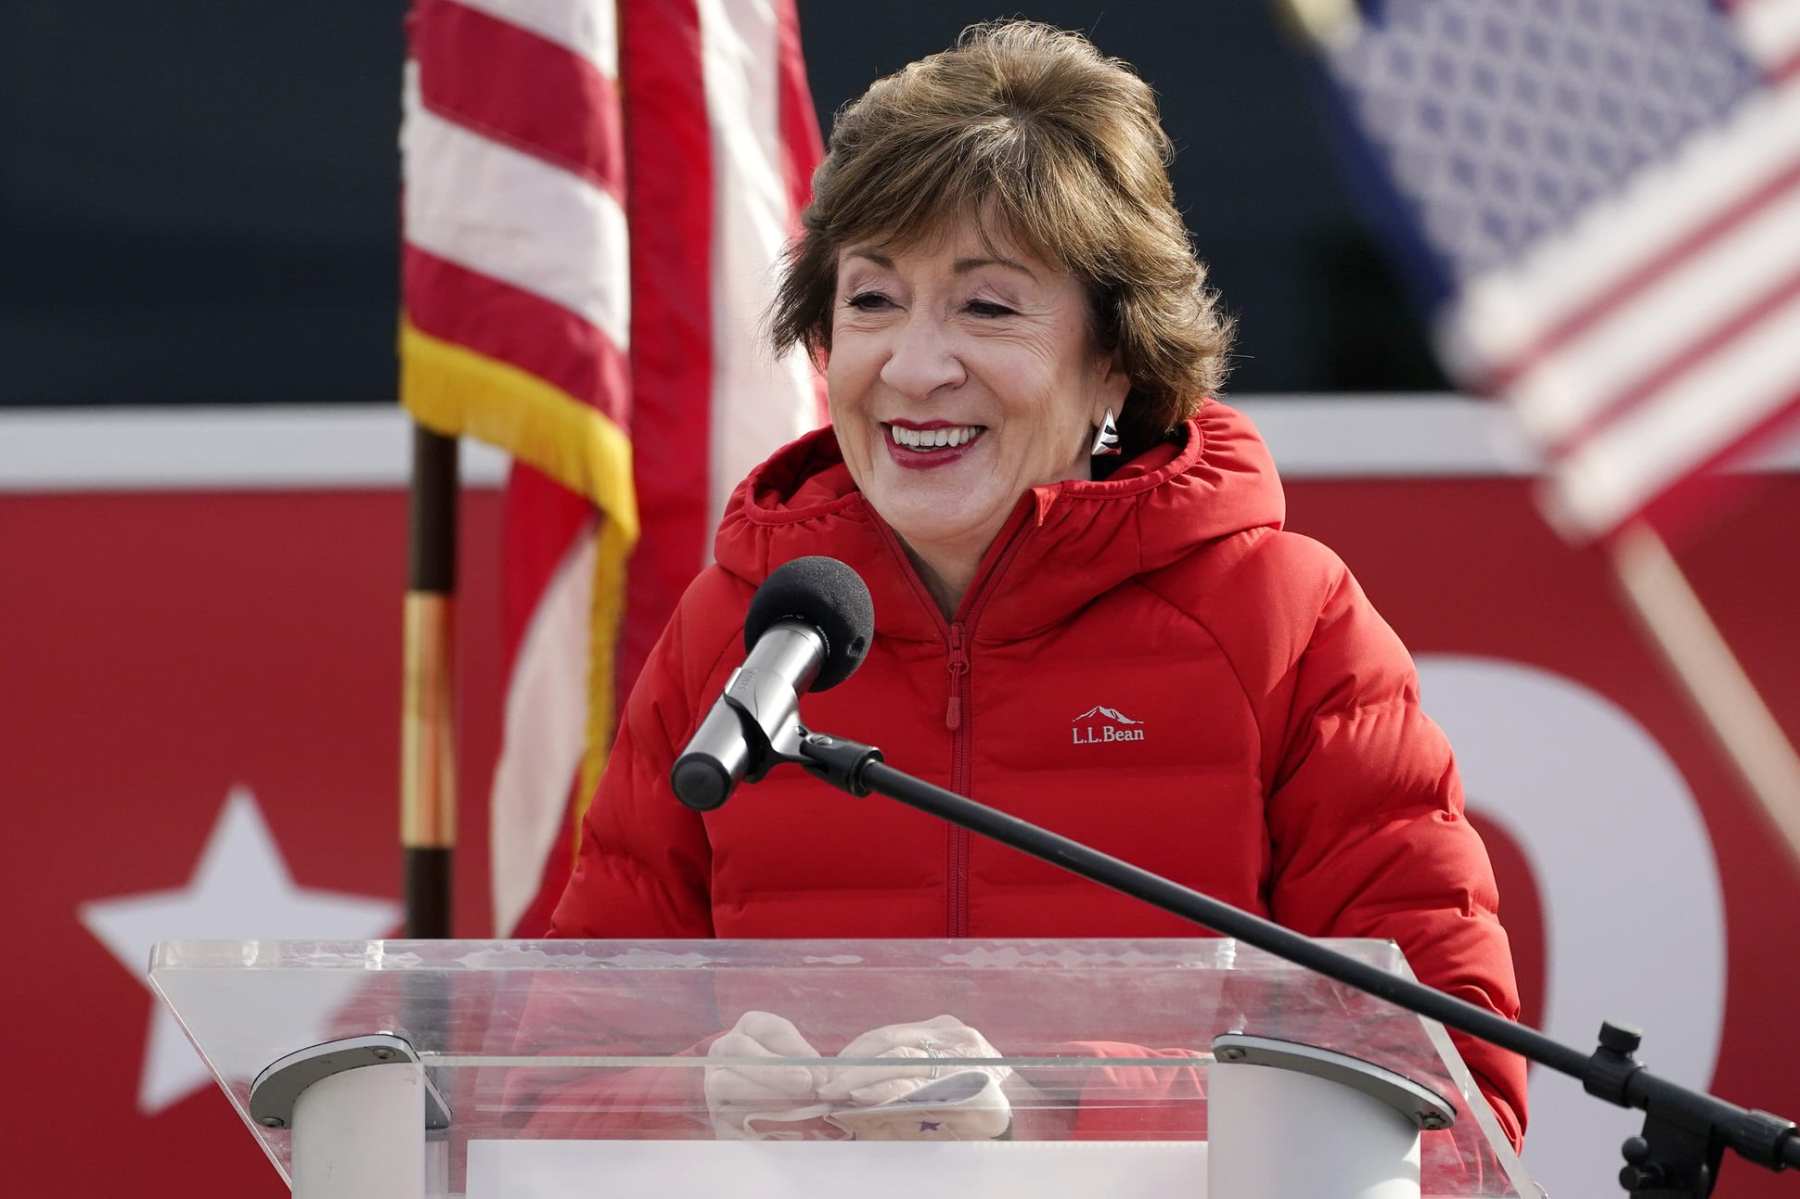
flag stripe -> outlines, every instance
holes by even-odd
[[[800,232],[800,216],[811,200],[811,173],[823,156],[823,144],[806,75],[793,0],[777,0],[779,15],[779,93],[781,145],[780,161],[788,187],[792,233]]]
[[[1540,489],[1540,503],[1551,523],[1567,536],[1584,541],[1609,538],[1635,520],[1646,519],[1661,530],[1666,523],[1678,526],[1692,516],[1695,502],[1713,489],[1703,485],[1719,477],[1710,472],[1733,470],[1765,454],[1780,452],[1772,449],[1790,430],[1790,423],[1800,416],[1800,388],[1790,396],[1768,408],[1764,416],[1737,436],[1713,447],[1680,475],[1658,481],[1631,501],[1604,510],[1600,515],[1580,510],[1570,499],[1571,481],[1562,476],[1547,476]]]
[[[547,601],[552,585],[571,586],[566,568],[581,539],[594,540],[597,514],[587,498],[563,487],[525,462],[515,462],[505,484],[503,517],[501,625],[506,704],[502,722],[511,720],[511,697],[524,675],[543,673],[541,664],[520,662],[539,603]],[[540,936],[547,930],[553,897],[543,894],[552,870],[557,870],[557,894],[568,875],[569,859],[561,829],[565,828],[579,774],[580,751],[562,776],[557,821],[536,841],[537,863],[527,861],[528,838],[505,839],[498,832],[516,806],[526,811],[526,821],[535,829],[540,811],[550,805],[542,784],[518,771],[496,772],[489,794],[491,904],[496,935]],[[529,761],[538,756],[540,742],[554,740],[549,731],[539,737],[537,724],[527,721],[517,735],[503,729],[502,752]],[[570,713],[586,737],[590,679],[582,670],[583,691]],[[587,634],[575,634],[575,650],[592,641],[591,625]],[[600,586],[597,561],[588,587]],[[575,670],[582,660],[578,652],[566,656]],[[553,745],[546,756],[560,757]]]
[[[760,337],[761,319],[773,290],[780,256],[789,239],[793,213],[788,174],[783,168],[780,72],[780,33],[775,8],[716,0],[699,0],[700,32],[714,173],[712,257],[713,367],[711,394],[709,527],[716,524],[734,487],[770,450],[815,426],[818,410],[810,366],[801,354],[791,353],[778,362]],[[696,569],[710,558],[710,545],[701,544],[691,566]]]
[[[1717,447],[1684,476],[1657,492],[1647,504],[1625,514],[1616,527],[1642,517],[1659,529],[1686,522],[1695,515],[1700,498],[1716,491],[1719,478],[1731,479],[1737,487],[1743,487],[1745,476],[1739,471],[1755,469],[1758,462],[1777,462],[1800,453],[1800,446],[1795,445],[1790,422],[1800,415],[1800,387],[1786,401],[1771,408],[1764,417],[1735,440]]]
[[[571,775],[567,789],[563,830],[546,842],[539,866],[529,876],[541,881],[536,895],[524,909],[513,924],[511,936],[523,938],[538,938],[548,935],[555,908],[573,872],[575,854],[571,852],[569,837],[562,832],[571,829],[579,836],[579,824],[577,794],[582,786],[579,771]]]
[[[590,0],[458,0],[464,7],[482,10],[492,16],[528,30],[582,57],[600,72],[610,78],[618,77],[618,54],[615,4]],[[570,113],[570,118],[579,119],[578,114]]]
[[[1680,232],[1655,253],[1643,260],[1545,332],[1533,346],[1492,371],[1489,384],[1498,390],[1509,387],[1562,348],[1591,331],[1645,291],[1666,282],[1721,240],[1760,218],[1770,208],[1792,200],[1800,184],[1800,154],[1781,162],[1764,180]]]
[[[711,152],[696,0],[667,0],[661,3],[628,5],[622,10],[621,75],[631,100],[626,136],[636,337],[630,351],[635,399],[633,425],[638,432],[637,483],[640,507],[651,523],[631,566],[623,640],[617,662],[621,694],[629,687],[665,621],[704,557],[709,542],[712,349],[711,263],[715,164]]]
[[[1541,361],[1508,390],[1531,432],[1551,445],[1564,445],[1605,420],[1605,414],[1629,403],[1642,381],[1662,375],[1684,352],[1683,343],[1691,343],[1697,317],[1778,286],[1800,263],[1800,162],[1785,177],[1784,191],[1761,204],[1751,218],[1736,221],[1673,268],[1662,272],[1617,305],[1582,336]]]
[[[1791,86],[1800,76],[1800,47],[1796,47],[1785,59],[1774,63],[1770,69],[1770,81],[1783,86]]]
[[[1790,0],[1761,0],[1761,2],[1741,3],[1733,6],[1732,15],[1752,56],[1769,70],[1770,78],[1781,78],[1783,64],[1791,64],[1800,48],[1800,5]]]
[[[404,142],[407,178],[404,200],[405,241],[448,261],[557,302],[599,328],[618,346],[628,345],[630,310],[629,275],[623,252],[627,242],[625,214],[616,197],[580,177],[445,120],[423,108],[418,96],[418,70],[408,69]]]
[[[1794,298],[1665,391],[1656,401],[1627,413],[1557,464],[1551,496],[1562,523],[1601,534],[1653,501],[1657,491],[1712,457],[1717,447],[1735,445],[1800,390],[1800,365],[1796,365],[1794,329],[1800,328],[1800,298]]]
[[[578,536],[592,529],[597,516],[591,502],[525,462],[514,460],[503,483],[502,571],[501,588],[502,678],[511,679],[517,656],[536,607]]]
[[[422,11],[414,36],[420,69],[421,99],[427,111],[579,176],[617,196],[623,195],[623,153],[618,104],[613,81],[586,59],[531,31],[452,0],[438,0]],[[494,78],[530,79],[530,88],[491,86]]]
[[[536,893],[545,845],[562,839],[570,779],[578,773],[588,739],[588,670],[597,537],[591,520],[572,542],[536,604],[509,675],[504,707],[502,745],[492,787],[497,800],[490,809],[493,898],[496,928],[512,932]]]
[[[1780,94],[1748,100],[1725,129],[1695,139],[1666,162],[1642,171],[1622,196],[1595,204],[1569,232],[1543,241],[1518,264],[1472,281],[1450,317],[1451,333],[1465,343],[1453,353],[1464,369],[1480,374],[1486,389],[1499,390],[1545,354],[1581,333],[1619,303],[1787,189],[1787,177],[1800,153],[1800,92],[1786,88]]]
[[[807,79],[794,0],[777,0],[780,18],[779,102],[780,106],[781,162],[790,197],[789,237],[798,238],[804,232],[803,215],[811,199],[811,175],[824,156],[823,141]],[[829,422],[829,408],[824,376],[813,369],[811,383],[814,405],[814,426]]]
[[[1597,434],[1601,426],[1615,420],[1680,381],[1737,340],[1753,333],[1762,322],[1781,318],[1800,291],[1800,269],[1789,269],[1788,274],[1673,353],[1657,362],[1638,379],[1618,392],[1590,416],[1584,425],[1550,447],[1551,458],[1564,458],[1585,440]],[[1796,222],[1790,247],[1797,251],[1791,256],[1795,264],[1800,264],[1800,222]],[[1800,342],[1800,323],[1789,327],[1788,334]]]
[[[403,274],[409,317],[419,329],[441,339],[457,343],[531,373],[623,426],[628,408],[628,363],[625,353],[600,330],[565,307],[529,291],[467,269],[410,244],[403,250]]]

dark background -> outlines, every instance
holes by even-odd
[[[72,5],[63,0],[6,0],[0,21],[0,404],[370,403],[396,395],[398,131],[404,0],[318,0],[297,6],[169,0],[155,5]],[[1179,153],[1173,168],[1178,199],[1240,329],[1235,392],[1443,389],[1420,327],[1343,191],[1301,50],[1278,25],[1272,3],[1141,1],[1103,3],[1032,3],[1021,14],[1089,32],[1104,51],[1131,60],[1157,89]],[[881,3],[799,0],[803,37],[821,122],[878,76],[950,43],[965,24],[1006,12],[970,3]]]

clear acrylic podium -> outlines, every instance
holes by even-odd
[[[1209,1195],[1264,1199],[1309,1195],[1538,1196],[1441,1026],[1227,939],[1050,941],[595,941],[169,942],[155,948],[150,977],[295,1196],[465,1195],[472,1199],[547,1199],[551,1195],[774,1196],[853,1188],[856,1199],[968,1190],[994,1197]],[[893,1139],[911,1112],[849,1110],[844,1100],[779,1115],[767,1140],[716,1134],[705,1086],[708,1069],[773,1080],[887,1064],[838,1054],[867,1030],[944,1015],[980,1031],[999,1058],[916,1057],[922,1078],[995,1078],[1011,1107],[1007,1130],[993,1140]],[[730,1057],[711,1046],[747,1012],[774,1012],[794,1024],[815,1055]],[[1411,1157],[1412,1183],[1367,1182],[1354,1159],[1379,1140],[1382,1153]],[[1391,942],[1340,941],[1337,948],[1396,973],[1410,973]]]

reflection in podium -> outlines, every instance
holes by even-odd
[[[921,1188],[998,1197],[1219,1195],[1267,1197],[1537,1196],[1442,1026],[1228,939],[1187,940],[665,941],[172,942],[156,948],[151,976],[273,1164],[300,1199],[415,1196],[505,1199],[586,1193],[673,1199],[853,1193],[860,1199],[914,1198]],[[1391,942],[1338,941],[1334,947],[1383,970],[1411,977]]]

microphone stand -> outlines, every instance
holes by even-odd
[[[1590,1055],[1450,995],[1338,953],[1302,935],[1094,849],[911,776],[886,764],[875,747],[804,729],[791,717],[773,736],[753,737],[754,780],[778,763],[794,763],[852,796],[883,795],[1395,1004],[1407,1010],[1496,1045],[1579,1081],[1588,1093],[1613,1104],[1646,1112],[1642,1133],[1624,1141],[1620,1186],[1635,1195],[1665,1199],[1704,1199],[1713,1192],[1725,1148],[1771,1171],[1800,1165],[1800,1137],[1793,1122],[1766,1112],[1745,1109],[1654,1075],[1633,1059],[1643,1034],[1629,1025],[1602,1023],[1597,1049]]]

